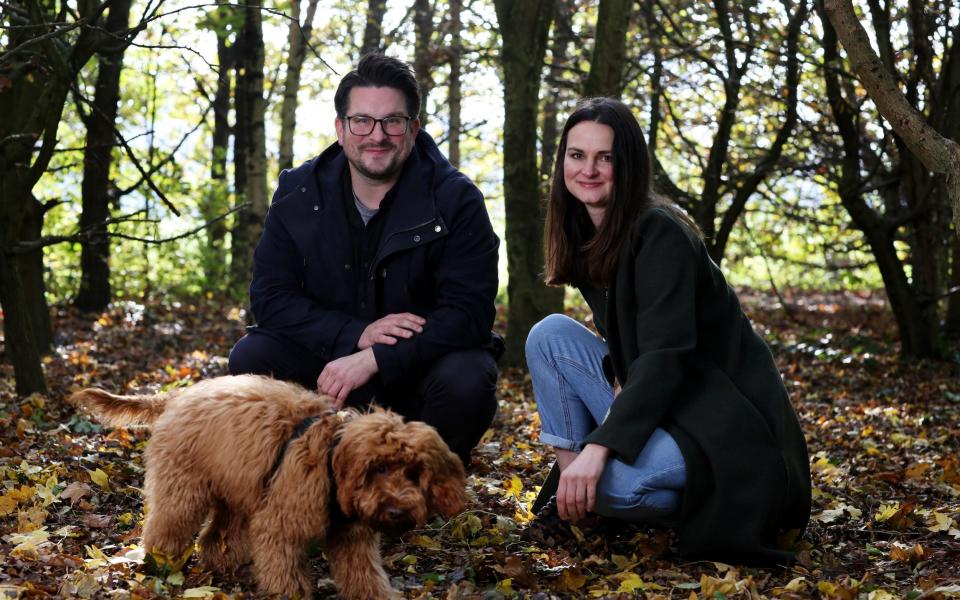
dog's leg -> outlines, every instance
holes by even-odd
[[[174,564],[184,558],[185,550],[191,547],[194,535],[199,529],[209,510],[211,500],[204,486],[186,479],[181,479],[182,475],[177,473],[169,473],[169,479],[159,479],[148,470],[145,494],[148,508],[143,531],[143,548],[161,562],[170,562],[173,569],[178,570],[182,564]]]
[[[247,525],[245,519],[221,500],[217,499],[211,512],[211,519],[200,534],[199,542],[202,562],[204,567],[221,573],[230,573],[235,572],[237,568],[249,560],[250,555]]]
[[[262,591],[271,594],[280,594],[292,598],[301,598],[308,600],[312,597],[312,588],[310,580],[305,571],[305,547],[308,540],[296,519],[283,519],[276,516],[288,514],[273,512],[269,503],[266,507],[253,515],[250,525],[250,532],[255,576]]]
[[[367,600],[372,598],[397,599],[401,597],[391,586],[387,574],[383,568],[379,546],[379,535],[366,525],[355,522],[332,528],[327,537],[331,576],[339,587],[340,597],[346,600]]]

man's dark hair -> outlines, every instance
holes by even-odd
[[[346,75],[341,81],[336,92],[334,101],[337,115],[340,119],[346,116],[350,92],[354,87],[387,87],[400,90],[405,95],[407,108],[410,117],[417,118],[420,112],[421,98],[420,89],[411,66],[404,62],[392,57],[377,53],[363,55],[355,69]]]

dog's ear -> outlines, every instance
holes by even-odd
[[[419,422],[407,423],[406,439],[413,444],[422,465],[421,486],[428,499],[430,512],[443,514],[446,518],[453,516],[463,511],[466,501],[466,485],[464,468],[458,456],[452,452],[433,427]]]

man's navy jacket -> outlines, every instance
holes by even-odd
[[[356,264],[343,195],[343,171],[348,164],[340,146],[335,143],[316,158],[294,169],[282,172],[254,257],[254,273],[250,290],[251,306],[259,331],[293,341],[313,352],[321,364],[353,353],[372,313],[378,318],[393,313],[411,312],[427,319],[423,331],[392,346],[377,344],[373,348],[382,382],[387,385],[421,369],[449,351],[489,345],[498,285],[498,242],[478,188],[447,161],[429,135],[421,130],[395,189],[375,256],[368,269]],[[366,298],[375,298],[375,311],[358,307],[356,277],[362,277],[367,289]]]

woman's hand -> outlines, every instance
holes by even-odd
[[[562,470],[557,491],[557,505],[559,516],[563,519],[575,522],[585,517],[589,511],[593,511],[595,505],[597,484],[601,476],[609,454],[609,449],[603,446],[592,444],[587,444],[575,459]]]

